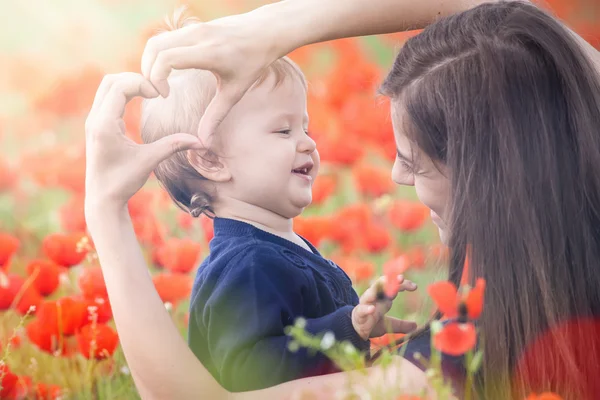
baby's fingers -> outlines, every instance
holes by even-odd
[[[403,280],[400,285],[398,290],[399,292],[404,291],[414,291],[418,288],[417,284],[409,280]]]
[[[392,317],[385,316],[385,323],[387,330],[387,332],[392,333],[409,333],[415,330],[417,326],[416,322],[412,321],[403,320]]]
[[[355,323],[360,324],[365,324],[368,320],[369,316],[373,315],[373,314],[377,308],[373,305],[364,304],[360,304],[355,307],[354,312],[353,318]]]
[[[385,277],[380,277],[364,292],[360,298],[360,304],[370,304],[375,303],[378,299],[378,294],[381,288],[385,283]]]

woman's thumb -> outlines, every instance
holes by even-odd
[[[195,149],[202,149],[207,147],[195,135],[184,133],[177,133],[162,138],[148,145],[151,147],[150,151],[152,154],[152,158],[155,160],[156,164],[170,157],[176,153],[186,150]]]

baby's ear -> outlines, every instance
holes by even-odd
[[[204,149],[195,149],[187,151],[187,157],[190,164],[195,170],[208,180],[216,182],[225,182],[231,180],[231,175],[228,169],[224,163],[222,163],[217,154],[210,150]]]

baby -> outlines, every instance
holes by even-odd
[[[375,284],[359,299],[348,276],[334,263],[324,258],[314,246],[293,232],[293,220],[311,203],[313,182],[318,173],[320,161],[315,143],[308,133],[306,81],[298,67],[286,57],[273,63],[226,117],[215,134],[210,150],[181,152],[161,163],[155,171],[156,176],[178,206],[195,216],[204,213],[214,218],[214,237],[210,243],[210,253],[199,268],[191,296],[189,327],[189,345],[196,355],[223,387],[231,391],[245,391],[269,387],[289,380],[336,371],[323,354],[313,355],[306,351],[290,352],[284,329],[299,317],[306,319],[306,330],[314,335],[332,332],[337,340],[348,340],[361,351],[369,352],[369,338],[385,333],[384,316],[391,306],[391,299],[378,300]],[[216,92],[217,82],[212,73],[198,70],[173,71],[169,79],[170,93],[168,97],[145,100],[142,109],[142,139],[148,143],[170,134],[196,131],[203,113]],[[398,290],[415,290],[415,284],[400,279]],[[193,21],[183,20],[172,24],[177,28]]]

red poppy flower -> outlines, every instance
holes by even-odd
[[[365,162],[362,162],[352,167],[352,173],[355,185],[359,192],[365,195],[369,195],[375,197],[381,196],[394,190],[394,183],[391,179],[389,169],[382,167],[369,164]]]
[[[83,327],[77,335],[79,350],[84,357],[88,358],[103,359],[112,356],[118,344],[118,337],[116,332],[109,326],[105,324],[90,324]]]
[[[331,225],[331,221],[329,217],[317,216],[305,217],[299,216],[293,219],[293,227],[295,232],[299,235],[305,238],[315,246],[319,246],[323,240],[327,239],[330,235]]]
[[[78,285],[84,297],[91,299],[98,297],[108,297],[108,295],[101,267],[97,266],[91,266],[83,269],[78,279]]]
[[[194,218],[191,214],[184,212],[179,212],[177,216],[177,221],[179,226],[183,231],[188,232],[192,227],[194,222]]]
[[[31,377],[27,376],[18,376],[17,382],[13,388],[6,397],[0,397],[0,398],[8,400],[22,400],[27,399],[31,392],[32,385],[32,381]],[[34,397],[36,400],[38,399]]]
[[[318,176],[315,181],[312,188],[312,204],[320,204],[327,200],[335,191],[337,186],[337,180],[334,176],[330,175],[325,175],[321,176]]]
[[[72,232],[86,232],[87,226],[85,219],[84,206],[84,196],[79,194],[71,197],[68,202],[61,207],[60,214],[61,225],[65,231]]]
[[[137,192],[129,199],[128,204],[128,210],[132,219],[144,218],[149,215],[152,215],[152,211],[156,198],[156,193],[146,189],[142,189]]]
[[[142,243],[155,246],[163,242],[166,234],[166,228],[158,219],[155,215],[150,214],[132,218],[135,234]]]
[[[7,310],[12,304],[16,295],[19,291],[24,282],[23,278],[15,274],[9,273],[7,274],[0,270],[0,310]]]
[[[80,300],[86,304],[86,314],[84,318],[84,324],[92,321],[95,319],[97,323],[102,324],[106,323],[112,319],[112,309],[108,297],[98,296],[92,298],[81,298]]]
[[[448,318],[467,317],[472,320],[479,318],[482,312],[485,286],[485,279],[478,278],[474,288],[464,295],[459,295],[456,286],[450,282],[444,281],[438,282],[433,284],[428,287],[428,292],[441,312]],[[463,312],[463,308],[466,313],[465,315],[459,315]]]
[[[31,276],[37,274],[32,284],[42,296],[47,296],[53,293],[59,285],[59,276],[61,272],[60,267],[52,261],[40,259],[36,259],[31,261],[26,267],[27,274]]]
[[[329,258],[334,262],[349,276],[354,283],[360,283],[371,279],[375,273],[375,267],[373,263],[357,257],[346,255],[334,254]]]
[[[28,313],[35,314],[38,306],[42,303],[44,299],[39,293],[35,287],[31,284],[26,287],[22,287],[27,283],[25,283],[19,288],[19,292],[15,294],[15,298],[16,302],[15,306],[15,310],[22,315],[24,315]]]
[[[539,393],[551,390],[561,393],[570,394],[580,400],[596,399],[600,390],[600,366],[597,361],[600,356],[600,318],[579,316],[557,322],[535,336],[522,351],[513,371],[513,381],[517,383],[524,382],[531,391]],[[563,353],[566,349],[567,354]]]
[[[0,233],[0,268],[5,268],[9,263],[12,257],[16,252],[20,246],[20,242],[19,239],[12,235],[7,233]]]
[[[40,382],[35,387],[35,400],[53,400],[60,399],[62,394],[62,388],[58,385],[53,385],[47,384]]]
[[[64,234],[56,233],[48,236],[43,240],[42,247],[44,254],[53,261],[59,265],[65,267],[71,267],[80,264],[85,258],[87,253],[86,249],[79,246],[81,240],[85,235],[78,233]]]
[[[433,337],[433,344],[435,348],[444,353],[455,356],[461,355],[471,350],[476,346],[477,336],[475,328],[473,324],[469,322],[466,323],[452,322],[445,325],[442,330]]]
[[[350,242],[360,236],[356,232],[365,232],[372,222],[372,212],[368,205],[363,203],[357,203],[339,209],[336,214],[331,217],[331,227],[330,234],[332,239],[341,243]]]
[[[388,212],[389,219],[395,227],[404,232],[412,232],[421,228],[425,222],[430,212],[426,206],[418,202],[399,200],[392,204]]]
[[[41,323],[49,330],[67,336],[75,334],[78,329],[88,321],[85,320],[87,304],[70,297],[64,297],[54,301],[46,301],[41,304],[36,314]]]
[[[414,246],[407,251],[407,256],[410,260],[410,266],[417,269],[421,269],[425,267],[426,261],[426,257],[425,250],[420,246]]]
[[[199,215],[200,224],[204,234],[204,238],[206,242],[207,243],[211,241],[214,236],[214,225],[213,220],[205,215],[201,215],[200,217]]]
[[[78,116],[86,110],[94,96],[95,90],[102,79],[103,73],[98,67],[86,67],[75,75],[70,74],[57,78],[57,85],[51,90],[46,91],[39,97],[35,101],[33,105],[38,112],[48,112],[61,117],[72,116]],[[62,100],[57,102],[56,99],[58,95]]]
[[[180,273],[188,273],[197,266],[201,251],[201,245],[193,240],[185,238],[183,239],[175,238],[171,238],[164,243],[164,253],[161,254],[161,258],[165,268],[173,272]]]
[[[180,301],[190,296],[193,283],[191,276],[184,274],[160,273],[153,276],[153,282],[160,297],[163,302],[168,302],[175,305]]]
[[[388,247],[392,241],[391,236],[389,232],[385,227],[375,223],[371,223],[367,229],[364,233],[365,245],[368,251],[372,253],[378,253],[382,251]]]
[[[398,275],[403,274],[407,270],[409,265],[409,261],[406,256],[402,255],[395,259],[390,261],[386,262],[383,267],[383,271],[385,278],[385,282],[383,290],[385,295],[389,298],[393,297],[398,291],[401,284],[398,278]]]
[[[433,339],[434,347],[444,353],[451,355],[460,355],[475,348],[477,338],[475,327],[470,321],[479,318],[482,312],[485,286],[485,280],[481,279],[477,279],[475,287],[465,294],[460,295],[457,290],[455,285],[449,282],[438,282],[429,286],[427,290],[441,312],[448,318],[458,318],[458,321],[454,321],[446,324],[440,332],[436,333]]]
[[[40,349],[53,355],[58,348],[59,350],[60,343],[58,334],[52,326],[48,327],[44,326],[40,320],[36,318],[28,324],[25,329],[30,342],[37,346]]]
[[[1,385],[2,387],[0,391],[0,399],[7,398],[9,393],[13,390],[18,381],[18,376],[12,373],[7,365],[2,363],[0,366],[0,375],[2,376]]]
[[[406,335],[402,333],[392,334],[394,333],[388,333],[378,337],[372,338],[370,339],[371,345],[372,345],[376,347],[382,347],[390,345],[393,342],[397,343],[398,342]]]

